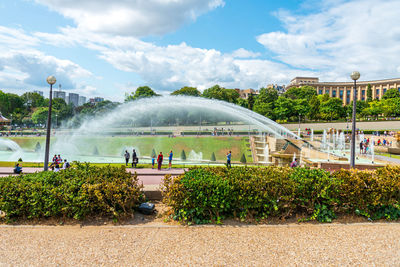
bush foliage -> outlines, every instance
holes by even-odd
[[[65,217],[79,219],[83,219],[88,216],[110,216],[116,218],[132,214],[134,209],[144,197],[136,175],[132,177],[130,173],[126,172],[125,167],[96,167],[85,164],[76,163],[76,168],[72,168],[58,172],[42,172],[17,176],[13,176],[5,177],[0,179],[0,210],[6,213],[6,219],[21,218],[34,218]]]
[[[242,220],[257,220],[272,217],[288,218],[296,215],[303,220],[316,220],[322,222],[331,222],[338,213],[345,213],[365,216],[371,219],[384,219],[394,220],[400,218],[400,168],[388,166],[374,171],[343,170],[331,173],[321,169],[270,167],[263,168],[241,167],[228,169],[224,168],[195,168],[190,170],[183,175],[174,178],[166,176],[163,182],[164,203],[172,207],[174,219],[185,222],[198,224],[214,222],[219,223],[225,218],[229,217],[238,218]]]

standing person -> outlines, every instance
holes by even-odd
[[[172,163],[173,154],[172,149],[169,154],[169,171],[171,169]]]
[[[132,156],[132,168],[134,167],[135,169],[138,162],[138,159],[135,149],[133,149]]]
[[[57,158],[57,162],[56,163],[60,165],[61,163],[62,165],[62,159],[60,155],[60,153]]]
[[[227,154],[227,168],[231,168],[231,152],[230,150]]]
[[[124,157],[125,156],[126,165],[127,167],[129,162],[130,156],[130,155],[128,151],[126,149],[125,153]]]
[[[360,148],[360,154],[362,154],[364,150],[364,146],[363,141],[361,141],[359,146]]]
[[[152,155],[152,169],[154,169],[155,161],[155,155],[156,154]]]
[[[161,170],[163,158],[163,155],[161,151],[160,154],[158,156],[157,160],[158,166],[158,170]]]

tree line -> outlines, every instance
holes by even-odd
[[[279,94],[277,90],[272,88],[261,88],[258,94],[250,94],[247,99],[240,98],[240,94],[234,89],[229,89],[216,85],[201,92],[196,87],[184,87],[171,93],[171,95],[180,95],[202,97],[221,100],[236,104],[254,111],[271,119],[281,123],[302,120],[317,121],[321,120],[326,121],[330,121],[349,118],[352,113],[352,102],[344,106],[341,98],[331,97],[327,94],[321,95],[317,95],[316,89],[312,86],[292,87],[282,94]],[[371,86],[368,86],[366,101],[357,101],[357,117],[377,119],[380,117],[400,116],[400,92],[396,89],[389,89],[383,96],[381,100],[377,99],[373,100]],[[125,101],[132,101],[144,97],[150,97],[159,95],[147,86],[142,86],[132,93],[126,96]]]
[[[250,94],[247,99],[241,99],[238,91],[234,89],[229,89],[216,85],[201,92],[196,88],[186,86],[172,92],[171,95],[181,95],[216,99],[236,104],[254,111],[280,123],[302,120],[315,121],[323,120],[328,121],[350,118],[352,111],[352,102],[347,105],[343,105],[342,99],[326,95],[317,95],[316,89],[312,86],[292,87],[280,95],[274,88],[261,88],[258,94]],[[46,124],[49,100],[37,93],[29,92],[19,95],[0,91],[0,110],[3,115],[13,121],[13,125],[32,127]],[[107,101],[96,103],[87,103],[78,107],[66,103],[63,99],[55,98],[52,105],[53,119],[53,125],[58,126],[64,121],[68,121],[74,126],[79,126],[84,119],[103,114],[113,109],[122,103]],[[371,86],[368,86],[366,101],[357,101],[357,117],[377,119],[381,117],[393,117],[400,116],[400,92],[396,89],[389,89],[383,96],[382,100],[372,99],[372,93]],[[159,96],[153,89],[147,86],[140,86],[132,93],[125,96],[125,102],[132,101],[145,97]],[[180,122],[195,121],[195,117],[190,119],[191,114],[187,114]],[[177,118],[171,118],[167,121],[172,121]]]

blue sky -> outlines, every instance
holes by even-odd
[[[349,1],[339,0],[307,1],[231,0],[18,0],[3,0],[0,5],[0,88],[4,91],[21,94],[26,91],[39,90],[47,91],[46,76],[54,74],[64,90],[79,93],[88,97],[101,96],[111,100],[122,101],[125,93],[133,92],[139,85],[149,85],[158,92],[166,94],[185,85],[197,87],[202,90],[216,84],[231,88],[259,88],[271,83],[286,84],[295,76],[318,76],[323,81],[336,81],[349,80],[348,74],[355,69],[360,71],[364,80],[400,77],[400,26],[396,25],[400,1],[390,0],[365,0]]]

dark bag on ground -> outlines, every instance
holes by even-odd
[[[140,212],[146,215],[150,215],[154,213],[155,209],[155,205],[152,203],[147,202],[145,203],[140,204],[139,209]]]

